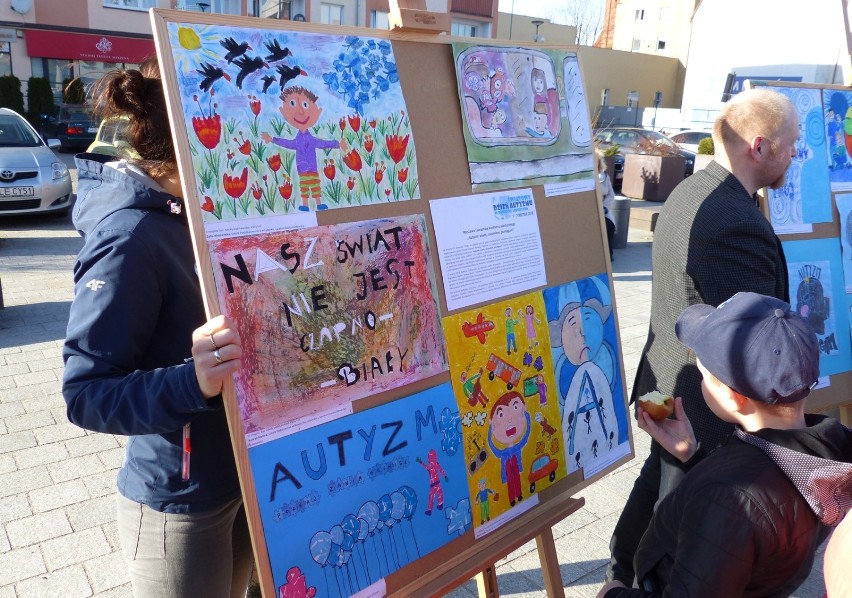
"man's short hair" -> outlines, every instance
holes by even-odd
[[[741,142],[749,143],[755,136],[762,136],[768,140],[772,151],[776,150],[778,138],[784,129],[797,120],[797,115],[794,104],[784,95],[768,88],[761,87],[743,91],[732,98],[722,109],[714,124],[712,135],[714,143],[728,146]]]
[[[309,90],[301,86],[293,86],[291,87],[287,87],[283,89],[280,94],[280,99],[283,101],[291,95],[296,93],[300,93],[307,97],[311,102],[317,102],[318,96]]]

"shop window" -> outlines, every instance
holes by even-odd
[[[2,42],[0,45],[0,76],[6,76],[12,74],[10,42]]]
[[[320,6],[320,22],[323,24],[339,25],[343,24],[343,5],[323,3]]]
[[[451,27],[451,33],[453,36],[466,37],[478,37],[478,32],[479,28],[475,25],[468,23],[453,21]]]

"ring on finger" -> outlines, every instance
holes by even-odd
[[[217,351],[220,347],[215,343],[214,336],[215,333],[211,333],[209,336],[210,341],[212,344],[214,348],[214,351]]]
[[[217,362],[221,364],[223,361],[219,350],[217,347],[217,349],[213,351],[213,355]]]

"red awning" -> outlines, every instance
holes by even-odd
[[[27,52],[30,57],[36,57],[120,63],[139,63],[147,57],[156,54],[153,39],[132,38],[113,35],[104,35],[36,30],[29,29],[24,31],[27,48]]]

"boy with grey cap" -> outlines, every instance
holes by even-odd
[[[607,598],[662,595],[694,598],[728,596],[789,596],[810,573],[815,551],[828,532],[827,526],[837,525],[852,505],[852,431],[827,416],[805,414],[805,399],[819,376],[819,351],[816,336],[809,324],[781,300],[753,293],[739,293],[718,307],[698,303],[685,309],[676,323],[677,338],[694,353],[703,378],[702,391],[707,406],[720,418],[737,426],[732,438],[704,459],[680,400],[676,397],[674,418],[656,422],[640,409],[638,425],[689,468],[689,473],[675,491],[661,502],[633,558],[640,589],[629,589],[616,580],[605,585],[598,595]]]

